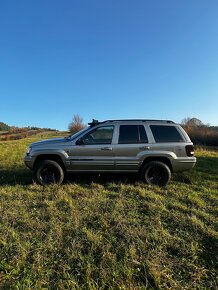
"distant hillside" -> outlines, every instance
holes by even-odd
[[[49,128],[41,128],[34,126],[29,127],[31,126],[21,128],[14,126],[10,126],[5,123],[1,122],[0,123],[0,141],[4,141],[21,139],[32,136],[33,135],[47,131],[53,131],[57,132],[57,130]]]
[[[10,126],[7,124],[3,122],[0,122],[0,131],[11,131],[9,132],[20,131],[18,132],[22,131],[35,130],[52,131],[56,131],[56,129],[46,128],[42,128],[34,126],[30,126],[19,128],[21,127],[14,126]]]

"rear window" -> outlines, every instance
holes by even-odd
[[[156,143],[157,142],[184,142],[183,138],[182,137],[179,132],[175,126],[155,125],[150,125],[151,130],[153,134]]]
[[[119,139],[118,143],[121,144],[130,144],[143,143],[147,143],[148,141],[144,126],[142,125],[120,125]]]

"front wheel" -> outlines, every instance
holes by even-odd
[[[61,166],[56,162],[52,160],[43,160],[38,163],[35,168],[34,173],[36,181],[41,185],[57,184],[61,184],[63,182],[64,176],[64,172]]]
[[[169,168],[165,163],[158,161],[152,161],[147,164],[146,163],[142,169],[141,174],[142,179],[147,183],[147,184],[161,186],[166,186],[170,180],[171,178],[171,172]]]

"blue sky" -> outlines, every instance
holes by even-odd
[[[117,118],[142,118],[171,119],[179,123],[184,117],[197,117],[205,123],[218,126],[218,0],[177,0],[140,0],[136,1],[122,0],[49,0],[25,1],[9,0],[0,2],[0,120],[11,125],[48,127],[66,130],[74,114],[80,114],[86,123],[93,118],[101,120]]]

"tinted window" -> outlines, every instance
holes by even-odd
[[[96,129],[87,134],[83,137],[83,141],[85,145],[103,144],[111,144],[113,135],[114,126],[104,126]]]
[[[147,143],[147,137],[144,126],[142,125],[120,125],[119,140],[119,144],[128,144],[143,143]]]
[[[150,125],[151,130],[153,134],[154,138],[156,142],[182,142],[184,141],[182,137],[178,131],[176,127],[172,126],[164,126],[154,125]]]

